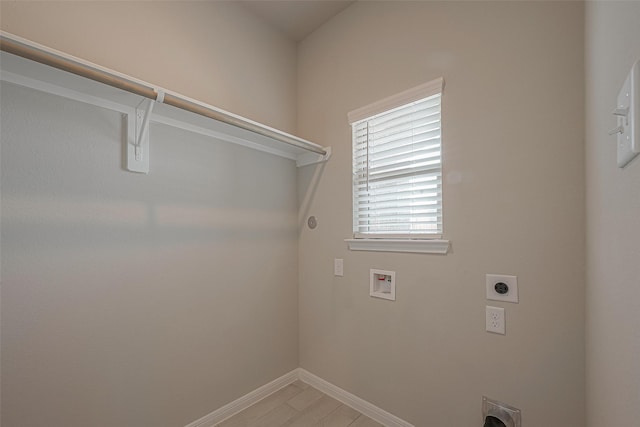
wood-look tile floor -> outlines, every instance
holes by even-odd
[[[384,427],[378,423],[301,381],[297,381],[272,394],[248,408],[219,424],[215,427]]]

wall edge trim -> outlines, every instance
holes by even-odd
[[[362,399],[344,390],[299,367],[299,379],[313,387],[370,418],[386,427],[414,427],[413,425],[386,411],[369,402]]]
[[[311,386],[379,423],[387,427],[414,427],[413,425],[365,400],[360,398],[317,376],[302,368],[296,368],[290,372],[260,387],[189,424],[184,427],[213,427],[284,387],[298,380],[305,382]]]
[[[247,408],[275,392],[299,379],[298,367],[290,372],[260,387],[237,399],[221,407],[197,420],[190,423],[184,427],[213,427],[218,424]]]

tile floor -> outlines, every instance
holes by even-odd
[[[301,381],[296,381],[253,405],[216,426],[217,427],[384,427],[378,423]]]

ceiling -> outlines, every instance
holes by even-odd
[[[290,39],[297,42],[303,39],[323,24],[354,2],[354,0],[246,0],[240,1],[255,13],[273,26],[281,30]]]

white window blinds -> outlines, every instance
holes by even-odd
[[[355,237],[422,238],[438,238],[442,233],[441,125],[441,104],[442,78],[438,80],[379,102],[379,106],[387,107],[393,104],[393,97],[402,104],[362,119],[352,121],[353,143],[353,228]],[[350,120],[365,112],[375,111],[376,105],[365,107],[350,114]]]

